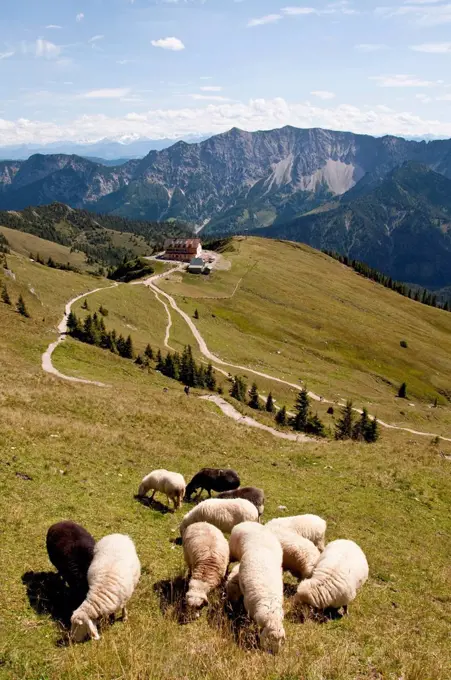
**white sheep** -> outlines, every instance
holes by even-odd
[[[230,560],[241,560],[245,544],[249,546],[251,541],[258,541],[259,536],[265,533],[266,525],[257,524],[256,526],[254,522],[245,521],[235,526],[231,533],[229,541],[230,555]]]
[[[214,498],[204,500],[187,513],[180,524],[180,533],[183,539],[183,533],[189,525],[199,522],[207,522],[212,524],[225,533],[230,533],[234,526],[242,522],[247,521],[258,522],[258,510],[251,502],[245,499],[221,499]]]
[[[238,562],[233,568],[228,576],[226,584],[226,589],[227,597],[230,601],[234,602],[238,601],[242,594],[239,582],[239,568],[240,566]]]
[[[238,526],[232,532],[231,543],[236,542],[240,556],[240,564],[235,567],[229,578],[227,591],[235,600],[238,593],[237,584],[237,578],[247,613],[256,623],[260,630],[260,639],[262,647],[274,653],[278,652],[285,638],[285,632],[283,626],[283,595],[282,550],[280,543],[274,534],[259,524],[255,524],[255,528],[246,523],[244,530]],[[235,540],[238,534],[240,540]]]
[[[189,526],[184,533],[183,540],[184,557],[190,571],[189,589],[186,596],[187,605],[194,608],[200,608],[208,603],[208,593],[219,585],[226,574],[229,561],[229,545],[221,531],[211,524],[204,522],[199,522]]]
[[[280,543],[283,551],[283,568],[289,571],[295,576],[303,579],[308,578],[312,575],[315,565],[317,564],[321,554],[318,548],[308,539],[289,529],[285,529],[282,525],[269,523],[266,527],[276,536]]]
[[[327,545],[318,562],[310,579],[304,580],[299,585],[294,600],[295,605],[305,603],[317,609],[323,610],[327,608],[338,609],[343,606],[346,615],[348,604],[354,600],[358,590],[367,580],[369,571],[366,556],[358,545],[350,540],[341,539],[333,541]]]
[[[151,498],[152,501],[157,491],[166,494],[168,506],[171,499],[175,509],[181,506],[185,495],[186,483],[183,476],[179,473],[167,471],[168,470],[160,469],[152,472],[143,478],[138,491],[138,496],[142,497],[146,495],[149,490],[153,490]]]
[[[317,546],[320,551],[323,551],[325,546],[325,534],[327,526],[326,521],[317,515],[307,514],[290,517],[275,518],[264,526],[271,529],[278,527],[291,530],[301,536],[310,540]]]
[[[89,590],[85,600],[73,613],[71,620],[71,634],[74,640],[79,642],[85,639],[88,635],[98,641],[99,635],[95,622],[102,617],[116,614],[118,610],[122,611],[123,621],[127,620],[126,604],[132,595],[140,577],[141,568],[134,544],[130,537],[120,534],[111,534],[98,541],[94,549],[94,555],[87,575]]]

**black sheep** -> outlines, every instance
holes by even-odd
[[[88,591],[87,573],[93,557],[95,540],[89,532],[81,526],[71,521],[62,521],[51,526],[47,533],[46,543],[48,555],[51,562],[69,586],[75,598],[82,601],[85,597]]]
[[[192,479],[186,487],[186,497],[189,502],[192,494],[199,488],[199,497],[204,489],[208,491],[209,497],[211,497],[211,491],[220,492],[237,489],[240,485],[240,479],[236,471],[229,469],[222,469],[202,468]]]
[[[242,487],[234,490],[228,491],[218,494],[218,498],[223,499],[229,499],[242,498],[247,500],[254,504],[258,510],[259,514],[259,518],[263,513],[264,509],[265,497],[264,491],[262,489],[255,487],[248,486],[246,487]]]

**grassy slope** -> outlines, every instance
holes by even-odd
[[[40,371],[40,354],[48,342],[66,300],[88,288],[93,278],[50,270],[10,256],[17,281],[8,285],[14,298],[22,291],[34,317],[28,321],[0,303],[0,508],[2,548],[0,552],[0,678],[61,680],[77,678],[150,680],[255,678],[264,679],[346,680],[402,677],[406,680],[445,679],[451,676],[449,652],[450,596],[451,463],[438,454],[449,449],[393,432],[372,447],[346,443],[295,445],[240,426],[221,416],[213,405],[186,398],[180,385],[141,371],[128,362],[97,349],[69,341],[57,349],[57,364],[82,368],[85,377],[108,377],[111,389],[68,384],[45,375]],[[244,482],[262,486],[267,492],[266,519],[278,515],[277,505],[287,505],[289,513],[316,512],[328,519],[330,539],[346,536],[360,542],[368,556],[372,575],[345,620],[319,625],[312,622],[301,624],[287,617],[287,645],[278,659],[246,648],[248,637],[242,632],[237,645],[218,601],[195,622],[181,627],[174,609],[153,588],[183,571],[182,550],[171,543],[184,508],[174,516],[143,507],[132,498],[142,476],[154,467],[169,467],[189,476],[203,465],[237,467]],[[96,537],[116,531],[128,533],[135,539],[144,572],[131,604],[129,622],[106,630],[100,643],[66,648],[55,645],[61,634],[49,616],[37,614],[30,605],[21,577],[25,573],[51,570],[45,551],[45,532],[52,522],[69,516],[87,526]],[[125,317],[137,327],[147,322],[135,301],[105,298],[111,316]],[[29,283],[38,292],[42,305],[28,293]],[[117,295],[128,295],[128,288],[118,287]],[[161,326],[148,330],[157,339]],[[147,292],[139,289],[133,295],[144,296]]]
[[[28,233],[0,226],[0,231],[7,239],[12,250],[22,255],[28,256],[31,252],[34,255],[39,254],[45,259],[52,257],[57,263],[68,263],[82,270],[87,270],[86,259],[86,255],[81,252],[71,252],[69,247],[58,244],[54,242],[43,239]]]
[[[306,246],[253,238],[234,241],[237,252],[225,255],[234,263],[231,270],[214,273],[211,279],[186,274],[172,282],[164,281],[160,286],[175,296],[186,312],[198,309],[200,318],[197,324],[211,351],[216,352],[221,358],[295,382],[301,377],[312,390],[330,399],[353,398],[357,406],[366,405],[371,412],[392,423],[451,436],[451,411],[449,402],[439,393],[451,389],[451,314],[416,303],[361,277],[345,266]],[[273,384],[275,397],[292,404],[294,392]],[[396,399],[397,390],[402,381],[407,381],[409,400]],[[230,299],[206,299],[233,293],[239,272],[245,274],[235,295]],[[441,407],[432,410],[431,404],[436,396]],[[408,349],[400,348],[400,340],[408,341]],[[258,384],[267,391],[265,381],[257,379]]]

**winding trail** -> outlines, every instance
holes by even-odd
[[[58,327],[59,337],[55,342],[51,343],[42,356],[42,370],[59,378],[67,381],[85,384],[89,384],[101,387],[105,387],[105,383],[75,377],[66,375],[57,370],[52,363],[52,356],[55,349],[65,340],[67,332],[67,323],[69,314],[70,314],[72,305],[79,300],[97,292],[118,286],[118,283],[115,283],[110,286],[98,288],[77,296],[72,299],[66,304],[64,315]]]
[[[199,399],[215,403],[226,416],[230,417],[241,424],[260,429],[265,431],[279,438],[297,442],[319,442],[316,439],[308,437],[307,435],[301,434],[296,435],[291,433],[284,433],[261,423],[248,416],[244,416],[231,405],[231,404],[221,397],[217,395],[208,395],[200,397]]]
[[[216,366],[218,365],[236,369],[282,384],[292,387],[298,390],[302,390],[302,385],[290,382],[250,368],[246,366],[239,365],[224,361],[210,351],[204,339],[188,314],[179,308],[174,298],[167,293],[156,286],[154,282],[159,277],[154,277],[138,282],[151,288],[155,294],[164,296],[169,303],[170,307],[182,317],[190,329],[198,345],[201,354],[214,364],[216,369],[223,373],[225,372]],[[435,433],[418,431],[410,428],[393,425],[378,419],[379,425],[387,429],[402,431],[415,435],[425,437],[438,437],[444,441],[451,442],[451,438],[444,437]],[[308,392],[310,398],[315,401],[336,406],[338,402],[325,399],[313,392]],[[354,407],[354,411],[361,414],[362,410]],[[167,305],[163,303],[167,311],[170,315]],[[372,420],[374,416],[369,415]]]

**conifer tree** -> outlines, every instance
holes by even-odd
[[[17,311],[23,316],[30,319],[30,315],[26,307],[25,302],[22,295],[20,295],[16,306]]]
[[[67,321],[67,331],[70,335],[74,336],[76,332],[78,327],[78,320],[74,312],[70,311]]]
[[[407,397],[407,386],[405,382],[403,382],[398,391],[398,397],[406,399]]]
[[[82,309],[87,310],[89,310],[89,308],[87,300],[85,299],[82,305]]]
[[[336,424],[335,437],[338,440],[343,440],[352,438],[353,428],[353,418],[352,401],[347,401],[346,405],[342,408],[341,417]]]
[[[286,406],[284,406],[278,410],[275,417],[275,420],[277,424],[284,426],[287,424],[287,417]]]
[[[166,357],[164,364],[163,372],[165,376],[166,376],[173,379],[175,378],[175,370],[173,358],[172,354],[169,352]]]
[[[257,384],[254,382],[252,385],[249,395],[249,401],[248,406],[256,410],[260,409],[259,397]]]
[[[271,391],[268,395],[266,402],[265,409],[267,412],[272,413],[274,412],[274,403]]]
[[[5,304],[12,305],[12,303],[9,293],[5,284],[4,283],[2,287],[1,298],[2,300]]]
[[[375,443],[379,438],[379,428],[378,423],[376,417],[370,421],[368,427],[365,438],[365,441],[369,443]]]
[[[163,372],[164,368],[164,364],[160,350],[157,351],[156,360],[156,370],[162,372]]]
[[[123,352],[122,356],[125,358],[132,359],[134,358],[134,350],[132,340],[130,334],[125,341],[124,346]]]
[[[199,314],[197,308],[196,308],[194,312],[194,317],[195,319],[199,319]]]
[[[210,363],[209,363],[206,370],[205,379],[205,386],[211,391],[215,391],[216,389],[216,379],[213,370],[212,364]]]
[[[144,354],[149,360],[153,360],[154,356],[154,354],[150,344],[147,344]]]
[[[235,376],[233,381],[232,386],[230,393],[232,397],[238,400],[238,401],[245,402],[246,400],[247,387],[245,382],[240,376]]]
[[[116,341],[117,349],[118,352],[120,356],[124,356],[125,340],[121,333]]]
[[[294,430],[305,432],[307,426],[309,411],[310,399],[309,401],[308,392],[305,386],[298,395],[295,407],[296,413],[294,420]]]
[[[142,366],[144,363],[144,361],[141,355],[139,353],[135,360],[135,364]]]
[[[323,423],[318,416],[318,414],[314,415],[310,414],[308,420],[306,428],[306,432],[314,435],[320,437],[326,437],[325,427]]]
[[[359,420],[354,424],[352,432],[352,439],[359,441],[366,440],[367,435],[371,422],[369,418],[367,409],[363,408],[361,416]]]
[[[108,316],[108,309],[104,308],[103,305],[100,305],[98,310],[100,314],[104,317]]]

